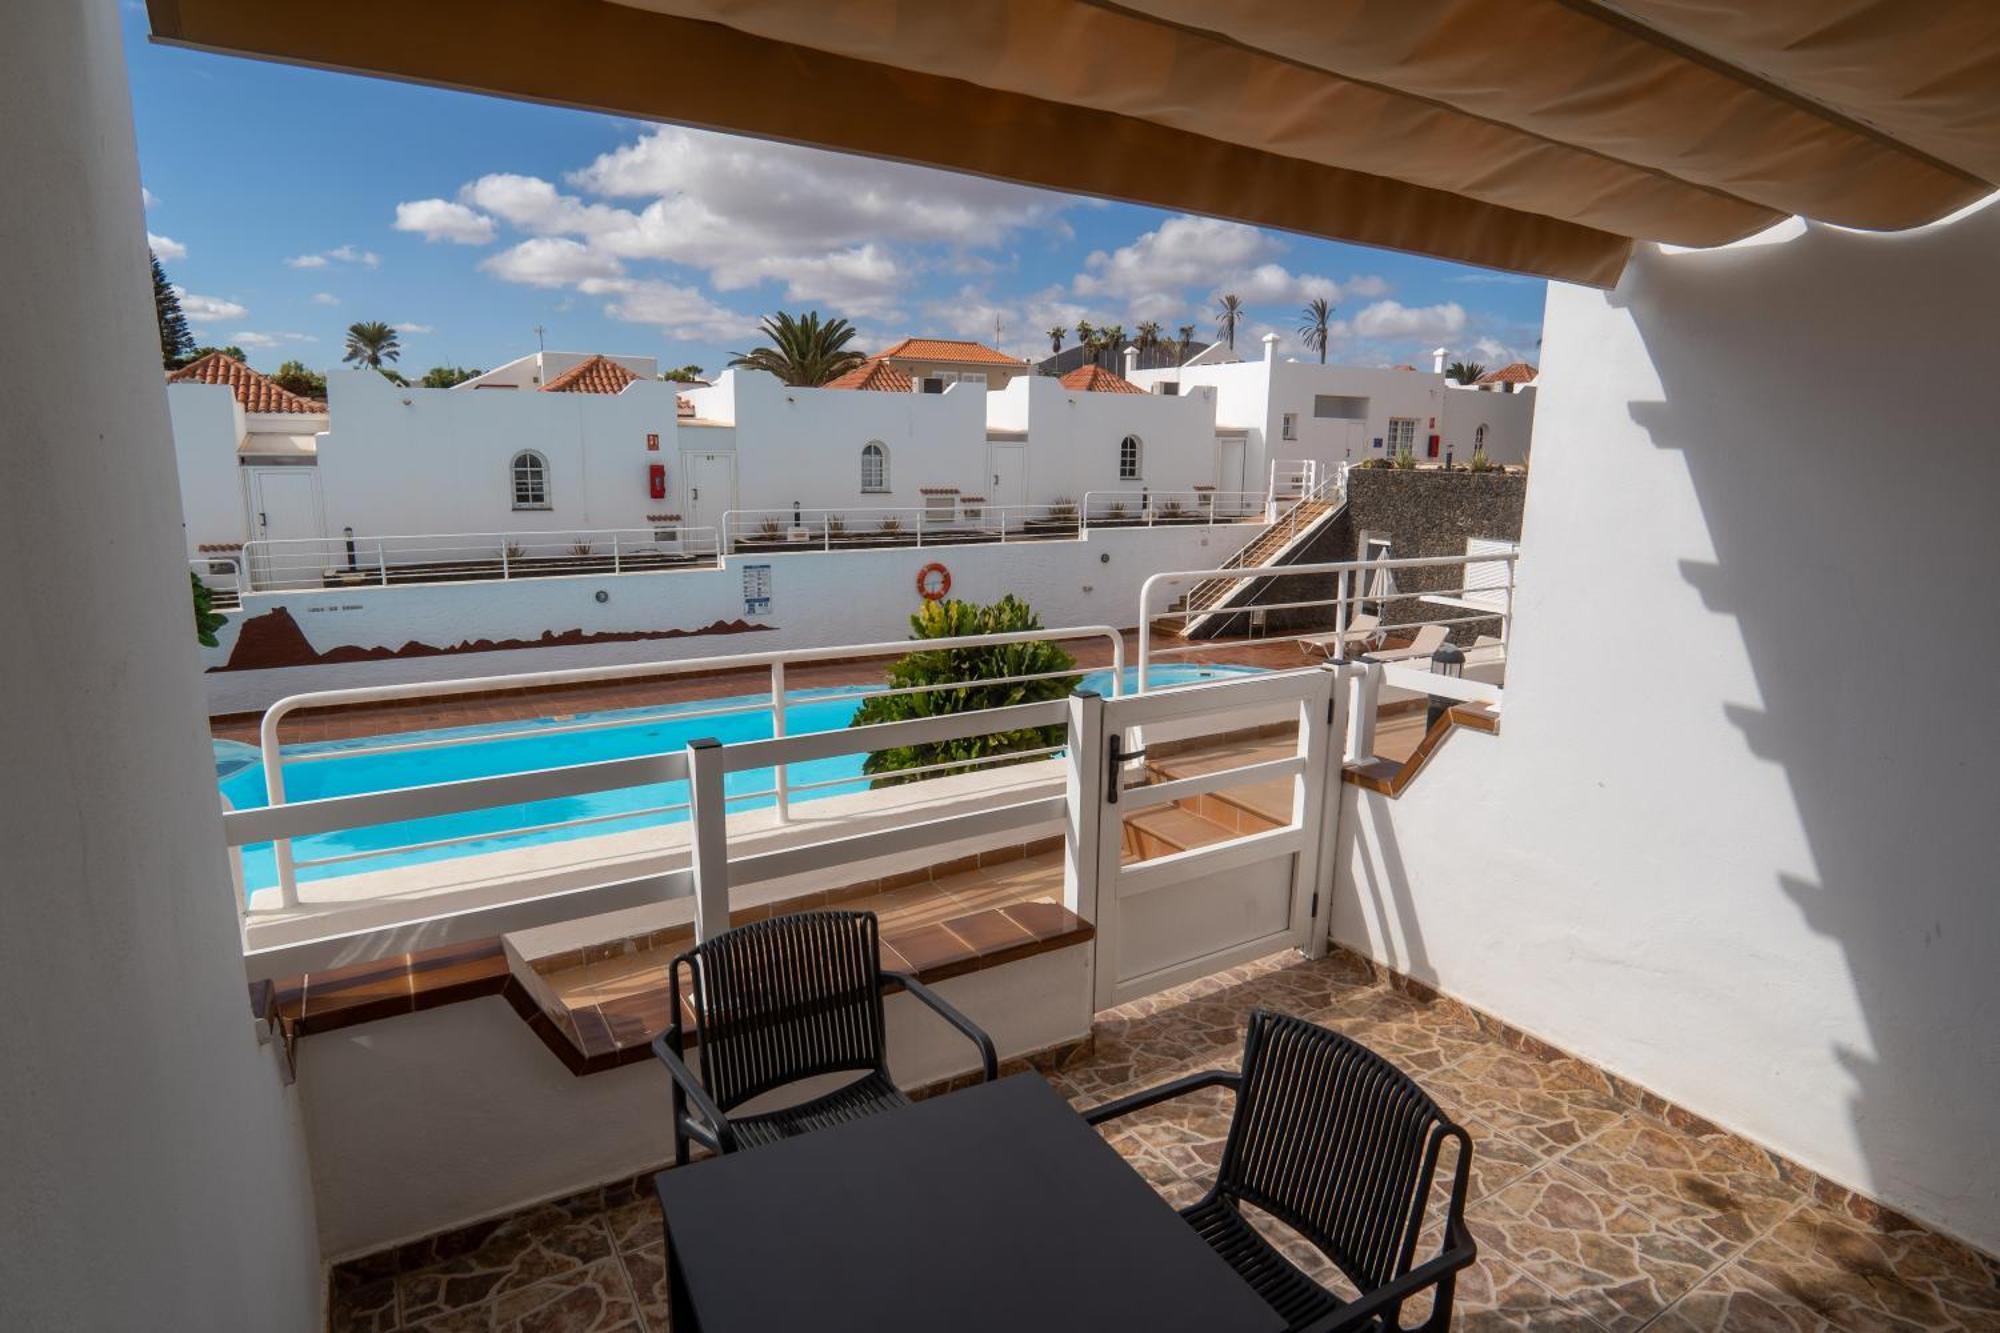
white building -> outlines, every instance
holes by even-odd
[[[1276,358],[1277,335],[1266,335],[1262,360],[1233,360],[1213,347],[1179,368],[1129,372],[1129,378],[1156,393],[1184,395],[1199,387],[1214,391],[1218,423],[1244,429],[1252,477],[1272,459],[1304,458],[1332,464],[1391,458],[1406,449],[1422,464],[1463,463],[1480,449],[1495,463],[1514,465],[1527,460],[1536,398],[1531,388],[1517,394],[1460,394],[1443,376],[1441,362],[1429,374],[1409,367],[1382,369],[1317,364]]]

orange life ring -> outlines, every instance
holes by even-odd
[[[949,570],[942,563],[932,562],[922,567],[916,575],[916,587],[919,594],[924,600],[934,602],[944,600],[948,595],[952,585],[952,578]]]

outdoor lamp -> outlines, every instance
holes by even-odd
[[[1447,642],[1434,651],[1431,657],[1431,670],[1433,674],[1453,678],[1462,678],[1466,659],[1463,650]],[[1425,730],[1434,726],[1455,701],[1445,696],[1429,695]]]

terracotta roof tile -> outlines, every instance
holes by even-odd
[[[876,354],[876,359],[894,358],[904,360],[936,361],[1003,365],[1024,368],[1028,363],[1009,356],[989,346],[974,341],[908,337]]]
[[[864,390],[907,393],[912,391],[912,382],[909,375],[878,358],[868,361],[822,386],[829,389]]]
[[[594,355],[577,365],[550,379],[541,386],[542,392],[574,392],[604,394],[616,394],[640,377],[618,363],[600,355]]]
[[[230,388],[245,411],[257,413],[309,414],[322,415],[327,412],[326,403],[290,392],[235,358],[218,350],[166,375],[167,383],[188,382],[222,385]]]
[[[1529,383],[1536,379],[1538,374],[1538,368],[1526,362],[1515,362],[1480,377],[1476,384]]]
[[[1135,394],[1143,394],[1147,390],[1095,364],[1082,366],[1062,376],[1058,382],[1065,388],[1078,391]]]

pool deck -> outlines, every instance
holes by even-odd
[[[499,691],[459,697],[393,701],[295,713],[286,718],[280,735],[286,744],[346,739],[430,729],[538,719],[558,714],[586,713],[709,700],[760,692],[768,688],[768,671],[760,667],[697,675],[687,674],[530,690]],[[1234,664],[1272,669],[1292,669],[1316,663],[1291,641],[1220,640],[1197,654],[1180,654],[1164,659],[1168,663],[1194,665]],[[797,690],[882,683],[885,659],[795,664],[786,667],[787,688]],[[258,744],[261,713],[221,715],[210,720],[214,737]],[[1069,645],[1082,671],[1110,667],[1109,645],[1100,639]],[[1126,664],[1137,662],[1136,631],[1126,633]]]

